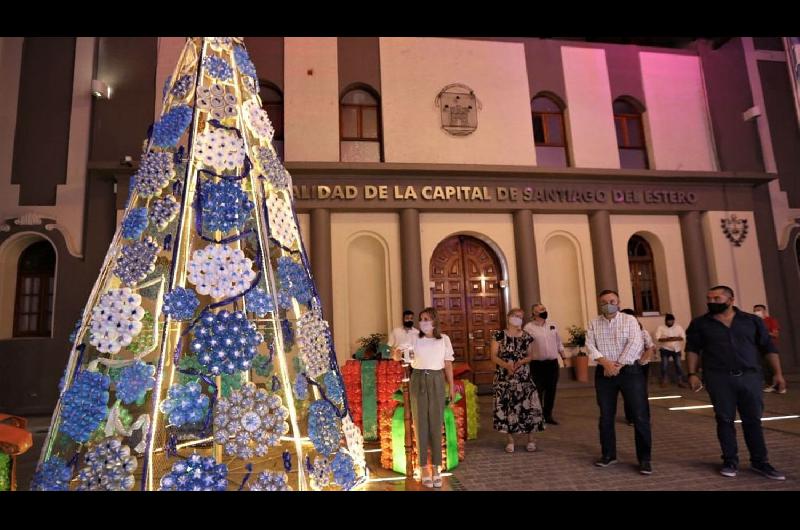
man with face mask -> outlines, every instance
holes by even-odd
[[[563,355],[564,349],[556,323],[548,320],[548,312],[546,307],[540,303],[534,305],[532,309],[534,319],[525,325],[524,330],[535,339],[529,347],[529,353],[534,360],[531,363],[531,375],[538,392],[543,409],[543,413],[545,422],[552,425],[559,425],[553,417],[553,411],[557,384],[559,377],[559,357]]]
[[[634,425],[636,453],[641,474],[648,475],[652,474],[651,457],[652,443],[649,412],[642,366],[638,362],[644,350],[643,337],[636,317],[619,312],[619,294],[612,290],[603,290],[598,298],[601,315],[590,322],[587,329],[586,343],[590,356],[598,365],[595,371],[595,389],[600,412],[599,426],[602,456],[594,465],[601,467],[606,467],[617,462],[616,451],[615,421],[618,395],[621,391]]]
[[[779,347],[779,340],[780,328],[777,320],[768,314],[766,306],[762,304],[756,304],[753,309],[753,313],[763,319],[765,325],[776,347]],[[763,391],[766,392],[775,392],[776,388],[772,383],[772,372],[768,363],[765,361],[763,365],[766,385]],[[779,393],[786,393],[785,389]]]
[[[389,347],[394,349],[404,345],[410,344],[415,336],[419,335],[419,329],[414,327],[414,312],[406,309],[403,313],[403,327],[398,327],[393,329],[389,337],[388,344]]]
[[[668,370],[670,357],[674,360],[675,376],[678,387],[686,388],[681,362],[681,353],[686,336],[684,330],[681,325],[676,324],[674,315],[668,313],[665,316],[665,325],[659,326],[656,331],[656,341],[659,346],[659,351],[661,358],[661,386],[666,388],[668,381]]]
[[[781,391],[786,387],[777,350],[762,319],[755,315],[746,313],[734,306],[734,292],[729,286],[720,285],[712,288],[707,293],[708,313],[692,320],[687,332],[688,381],[693,391],[699,391],[702,387],[698,372],[698,362],[703,365],[703,379],[712,402],[715,413],[718,437],[722,450],[723,465],[720,472],[725,477],[736,477],[738,470],[738,452],[735,425],[737,409],[741,420],[745,439],[750,455],[751,469],[771,479],[785,480],[785,476],[769,464],[761,423],[763,410],[761,360],[763,356],[769,362],[774,374],[772,383]]]

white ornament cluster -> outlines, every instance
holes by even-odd
[[[271,141],[274,135],[274,129],[266,111],[260,106],[257,99],[251,98],[243,104],[244,119],[246,124],[257,137]]]
[[[195,144],[195,157],[205,165],[211,167],[220,172],[227,170],[234,170],[243,165],[246,153],[243,140],[233,131],[221,128],[212,127],[198,134]]]
[[[195,285],[198,293],[204,295],[209,295],[216,300],[237,296],[241,294],[250,286],[256,275],[252,260],[246,257],[242,251],[225,244],[212,244],[194,252],[188,266],[188,280]]]
[[[222,85],[216,83],[208,87],[200,87],[197,91],[197,106],[202,109],[209,112],[213,119],[222,120],[236,115],[236,105],[237,101],[235,95],[226,91]]]
[[[298,239],[295,221],[290,205],[276,193],[272,193],[267,200],[267,205],[271,236],[277,240],[284,247],[291,248],[294,242]]]
[[[142,298],[129,288],[111,289],[101,296],[97,305],[93,308],[90,324],[90,344],[96,347],[99,352],[116,354],[124,347],[128,346],[141,331],[143,326],[141,321],[144,316],[145,312],[141,305]]]
[[[359,428],[352,420],[348,413],[342,421],[342,426],[344,433],[348,450],[356,465],[362,468],[366,467],[365,456],[363,444],[364,444],[363,436]]]
[[[296,341],[299,347],[301,358],[306,368],[307,375],[314,379],[330,370],[330,353],[328,341],[329,329],[329,323],[321,318],[321,311],[316,307],[303,314],[297,321]]]

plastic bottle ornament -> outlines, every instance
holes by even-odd
[[[229,398],[219,399],[214,412],[215,442],[222,445],[226,454],[233,455],[246,460],[267,456],[268,448],[280,445],[280,438],[289,432],[288,418],[289,414],[288,409],[283,406],[280,396],[258,388],[252,383],[243,386],[241,390],[232,392]]]
[[[187,321],[192,319],[196,310],[200,303],[195,293],[192,289],[182,288],[178,287],[169,292],[164,295],[164,299],[163,312],[176,320],[183,321]]]
[[[254,206],[238,182],[223,179],[216,183],[206,183],[202,185],[199,197],[202,208],[202,222],[203,230],[208,233],[219,231],[226,233],[234,229],[242,230],[250,216]]]
[[[216,300],[240,295],[248,289],[256,276],[256,272],[252,269],[253,261],[245,257],[243,252],[228,245],[213,244],[194,251],[188,266],[188,280],[195,285],[199,294],[209,295]]]
[[[255,480],[249,482],[248,487],[250,491],[292,491],[292,487],[288,485],[288,478],[285,472],[276,472],[264,471],[259,474]]]
[[[155,366],[137,360],[135,363],[122,369],[120,373],[119,378],[116,382],[116,397],[121,400],[123,404],[129,404],[137,402],[144,398],[147,392],[153,388],[155,384],[154,373],[155,375]]]
[[[301,359],[306,367],[307,374],[314,379],[330,370],[329,324],[321,318],[321,311],[317,307],[302,315],[296,324],[296,341],[299,347]]]
[[[141,305],[142,299],[140,295],[134,292],[129,288],[111,289],[100,297],[97,305],[93,308],[90,323],[90,344],[96,347],[100,352],[116,354],[124,347],[130,345],[132,341],[142,330],[142,322],[145,312]]]
[[[267,141],[271,141],[274,135],[274,129],[266,111],[262,108],[256,98],[251,98],[242,105],[245,123],[256,136]]]
[[[203,313],[195,327],[193,338],[190,344],[190,348],[203,367],[205,372],[213,375],[232,374],[237,370],[250,370],[252,360],[257,354],[258,345],[263,342],[263,336],[257,332],[255,324],[249,321],[241,311],[232,313],[224,310],[216,314],[207,311]]]
[[[223,120],[227,118],[236,116],[237,111],[236,106],[237,101],[235,95],[226,91],[222,85],[218,84],[214,84],[209,87],[200,87],[197,91],[197,107],[210,113],[212,119]]]
[[[61,414],[61,430],[77,442],[86,442],[108,414],[108,409],[110,378],[97,372],[82,370],[77,375],[72,384],[66,391],[63,396]]]
[[[160,404],[160,411],[168,416],[169,423],[178,427],[189,424],[197,423],[204,419],[208,411],[209,403],[209,398],[202,391],[200,384],[196,380],[184,385],[177,384],[170,387],[168,391],[168,398]]]
[[[155,263],[157,259],[157,254],[159,250],[159,245],[153,238],[148,236],[144,240],[134,242],[131,244],[123,247],[121,252],[117,259],[117,264],[114,270],[114,274],[127,286],[134,286],[145,278],[155,270]]]
[[[172,220],[176,217],[180,207],[176,199],[171,195],[151,201],[150,210],[148,213],[148,218],[159,231],[163,231]]]
[[[209,128],[198,134],[195,140],[195,158],[203,164],[220,172],[227,170],[235,170],[244,164],[245,154],[244,141],[237,136],[235,132],[220,128]]]
[[[195,452],[185,460],[179,460],[174,463],[170,473],[163,476],[160,481],[160,491],[226,491],[228,483],[228,467],[224,464],[217,464],[213,457],[203,457]]]
[[[131,209],[122,222],[122,234],[125,239],[138,239],[142,234],[146,228],[148,223],[148,213],[147,208],[142,207]]]
[[[63,459],[57,456],[51,456],[38,467],[32,479],[30,487],[31,491],[68,491],[72,473],[72,466],[68,465]]]
[[[120,437],[109,437],[104,439],[89,450],[84,458],[86,466],[81,469],[78,475],[79,482],[78,491],[122,491],[131,490],[134,484],[134,478],[133,474],[137,467],[137,458],[131,455],[131,450],[127,445],[123,445]]]
[[[322,455],[328,455],[334,452],[339,446],[341,436],[340,433],[341,424],[335,408],[329,402],[322,400],[318,400],[313,402],[309,408],[308,417],[308,429],[309,437],[318,453]]]

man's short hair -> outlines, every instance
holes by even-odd
[[[754,304],[754,309],[759,308],[763,308],[765,310],[767,309],[766,305],[762,304],[756,304],[755,306]]]
[[[619,294],[617,291],[609,289],[604,289],[606,290],[602,290],[598,295],[598,298],[608,294],[613,294],[619,298]]]
[[[733,289],[725,285],[718,285],[709,289],[709,291],[718,290],[723,290],[730,298],[734,298],[735,297]]]
[[[408,315],[414,316],[416,314],[412,311],[407,309],[403,311],[403,318],[404,318]]]
[[[665,314],[665,320],[676,320],[674,315],[670,313],[666,313],[668,314]]]

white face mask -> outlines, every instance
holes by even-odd
[[[763,319],[764,317],[764,312],[761,310],[757,310],[759,311],[755,311],[755,314]]]
[[[421,321],[419,325],[422,332],[428,334],[426,333],[432,332],[434,328],[434,324],[433,321]]]
[[[522,318],[514,316],[513,317],[509,317],[509,323],[514,326],[519,327],[521,327],[523,322]]]

